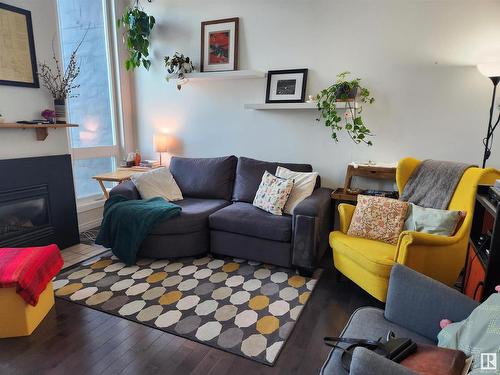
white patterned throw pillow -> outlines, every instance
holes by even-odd
[[[276,176],[282,178],[289,179],[293,179],[294,183],[293,188],[288,199],[284,208],[284,212],[288,214],[292,214],[294,209],[298,204],[311,195],[314,189],[318,175],[318,172],[296,172],[280,166],[278,166],[276,172]]]
[[[131,179],[143,199],[148,199],[156,197],[162,197],[168,201],[178,201],[183,199],[182,193],[175,180],[168,168],[162,167],[146,172],[142,172],[132,175]]]
[[[265,171],[253,202],[253,205],[274,215],[282,215],[284,207],[288,199],[293,187],[293,180],[280,178],[273,175],[267,171]]]

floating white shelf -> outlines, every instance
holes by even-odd
[[[317,109],[317,103],[310,103],[304,102],[306,103],[267,103],[249,104],[245,104],[244,107],[245,109],[260,110],[273,110],[296,109]],[[344,102],[339,102],[336,106],[337,109],[342,110],[348,108],[348,104]],[[359,103],[357,102],[348,103],[355,108],[359,108]]]
[[[237,70],[235,71],[206,72],[197,72],[185,74],[185,76],[189,81],[206,80],[218,80],[241,79],[245,79],[266,78],[266,73],[261,71],[251,70]],[[177,80],[173,79],[171,80],[174,82]]]

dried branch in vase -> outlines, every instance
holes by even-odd
[[[80,65],[78,64],[77,53],[85,38],[88,32],[89,28],[87,28],[86,32],[74,51],[71,53],[68,64],[63,73],[60,62],[56,55],[53,38],[52,43],[53,59],[55,67],[55,71],[46,63],[39,64],[39,70],[38,74],[40,78],[42,85],[49,90],[54,100],[65,100],[68,98],[73,98],[78,96],[78,94],[72,92],[80,87],[81,85],[74,83],[80,72]]]

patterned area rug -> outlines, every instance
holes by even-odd
[[[298,275],[292,270],[240,259],[186,258],[173,261],[163,260],[141,259],[133,266],[127,266],[110,253],[106,253],[57,276],[54,282],[55,293],[58,297],[122,317],[270,365],[274,363],[291,332],[318,279],[320,272],[310,279]]]

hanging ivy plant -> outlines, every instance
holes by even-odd
[[[356,144],[363,143],[371,146],[372,142],[368,138],[373,136],[369,128],[366,127],[361,116],[363,103],[371,104],[374,102],[374,98],[370,96],[370,91],[360,85],[361,79],[358,78],[351,80],[346,79],[350,72],[343,72],[338,74],[336,82],[328,88],[321,90],[317,97],[318,101],[317,106],[321,116],[317,121],[324,120],[325,127],[331,127],[331,136],[334,141],[338,143],[338,133],[345,129],[349,136]],[[337,113],[337,104],[340,102],[345,103],[346,108],[342,116]],[[356,109],[355,100],[359,97],[360,106]]]
[[[151,65],[151,60],[148,59],[149,55],[149,38],[155,23],[155,18],[149,15],[139,8],[139,0],[136,0],[135,5],[131,7],[127,7],[122,17],[116,21],[119,29],[122,25],[124,27],[123,42],[129,53],[129,57],[125,62],[125,66],[127,70],[138,68],[142,64],[148,71]]]

